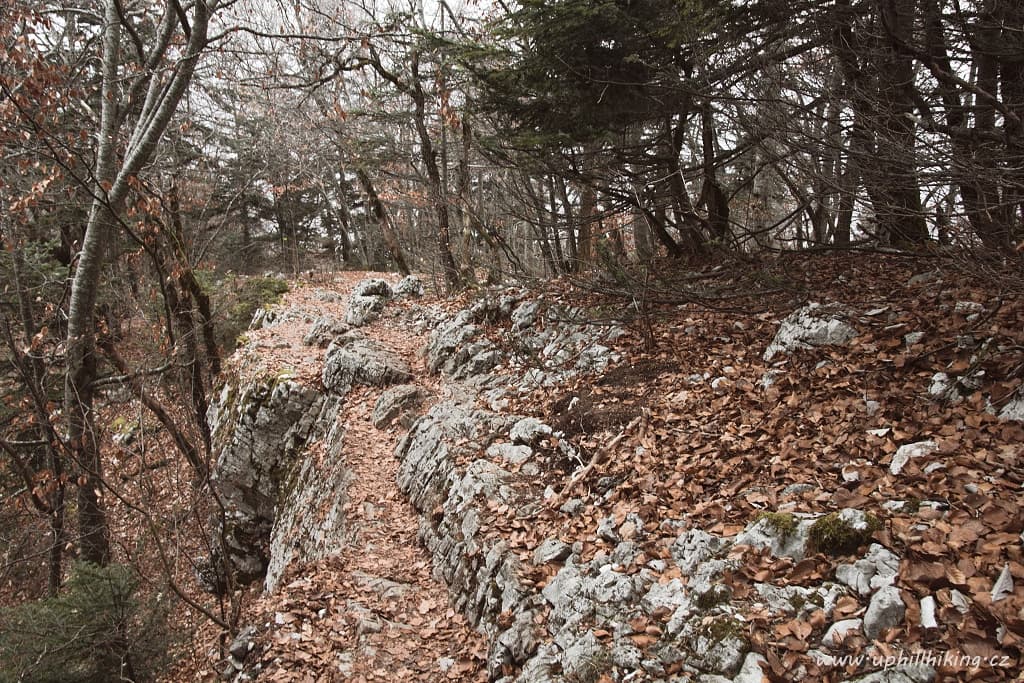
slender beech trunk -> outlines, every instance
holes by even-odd
[[[577,239],[577,220],[573,210],[573,206],[569,198],[567,184],[563,175],[557,178],[556,188],[563,206],[564,220],[566,225],[568,254],[567,263],[567,273],[575,270],[578,266]]]
[[[581,189],[581,201],[577,237],[577,270],[585,270],[593,265],[595,255],[594,244],[594,228],[597,212],[597,203],[596,192],[590,183],[585,183]]]
[[[563,252],[561,234],[559,227],[560,218],[557,209],[557,202],[555,194],[555,179],[551,177],[546,178],[548,205],[549,205],[551,233],[553,252],[553,256],[558,266],[556,269],[556,274],[569,272],[569,266]]]
[[[462,279],[451,249],[450,224],[449,212],[440,171],[430,135],[426,125],[425,98],[419,79],[418,64],[418,55],[413,56],[413,86],[410,90],[415,104],[414,124],[419,137],[421,157],[427,173],[428,189],[436,220],[436,243],[446,283],[450,291],[457,290],[461,285]]]
[[[528,197],[533,205],[538,220],[531,223],[541,254],[546,274],[558,275],[558,268],[552,248],[549,231],[550,215],[533,185],[533,181],[527,173],[522,173],[522,182]]]
[[[666,247],[670,256],[681,257],[688,252],[699,256],[706,252],[705,238],[701,230],[701,220],[695,210],[686,187],[679,161],[680,154],[685,136],[685,127],[689,108],[688,104],[683,113],[679,114],[674,126],[670,118],[665,120],[665,135],[662,147],[664,155],[663,161],[669,180],[669,190],[673,206],[678,231],[682,239],[682,245],[672,238],[666,229],[667,215],[661,202],[653,213],[648,215],[649,224],[654,234]]]
[[[94,315],[106,247],[110,243],[119,212],[129,191],[129,182],[150,159],[190,82],[199,55],[205,44],[212,5],[205,0],[196,0],[192,6],[193,15],[182,54],[168,80],[164,81],[157,77],[164,71],[155,69],[165,54],[179,19],[172,2],[166,7],[149,60],[153,70],[145,75],[150,81],[140,87],[146,94],[119,167],[117,163],[117,140],[122,121],[120,66],[120,45],[122,29],[118,0],[105,0],[104,5],[104,27],[101,42],[101,66],[102,82],[100,123],[96,145],[94,201],[91,205],[73,280],[69,300],[64,407],[67,424],[67,440],[77,474],[79,542],[81,559],[103,565],[110,560],[110,551],[103,497],[103,471],[96,435],[92,385],[97,369],[96,334]]]
[[[409,275],[411,271],[406,261],[400,244],[392,229],[387,212],[381,200],[371,179],[364,169],[357,168],[356,173],[367,199],[371,213],[380,230],[381,236],[397,267],[403,275]]]
[[[344,180],[345,176],[345,168],[340,168],[335,180],[335,190],[337,197],[337,208],[335,212],[338,220],[339,231],[337,235],[340,242],[342,262],[345,266],[349,265],[353,255],[353,246],[350,236],[350,232],[353,228],[347,197],[347,184]]]
[[[72,285],[69,309],[65,409],[68,421],[68,440],[78,472],[78,494],[79,540],[82,559],[102,565],[108,562],[110,553],[105,510],[101,503],[102,475],[100,455],[95,438],[92,382],[96,374],[95,330],[93,316],[105,248],[110,239],[113,218],[110,214],[116,207],[110,196],[115,176],[118,70],[120,59],[121,24],[117,4],[112,0],[105,2],[102,67],[101,119],[97,145],[97,164],[95,174],[99,196],[92,204]]]
[[[852,220],[858,184],[858,178],[852,155],[846,154],[845,167],[840,180],[840,192],[837,207],[836,227],[834,238],[835,244],[844,246],[850,244],[852,235]]]
[[[452,207],[454,220],[457,232],[461,237],[460,241],[461,249],[460,258],[471,262],[473,258],[474,221],[472,215],[470,191],[471,177],[469,163],[469,158],[472,142],[472,130],[467,119],[463,118],[461,125],[461,142],[455,176],[455,182],[457,198]]]
[[[702,149],[704,182],[702,194],[708,215],[708,223],[712,236],[722,244],[726,242],[730,235],[729,221],[730,213],[728,200],[717,178],[715,165],[716,139],[712,102],[707,102],[701,110]]]

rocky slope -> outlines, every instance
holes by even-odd
[[[1019,401],[1012,376],[994,376],[1016,361],[1019,309],[954,297],[937,315],[984,333],[949,349],[926,336],[942,328],[916,309],[837,297],[756,318],[672,310],[669,324],[616,324],[600,311],[547,294],[505,289],[484,294],[455,309],[396,300],[390,284],[372,278],[358,284],[331,316],[285,306],[269,324],[299,327],[307,348],[326,347],[317,372],[253,377],[226,387],[216,408],[219,487],[230,506],[226,553],[241,578],[262,577],[269,596],[320,589],[287,579],[305,574],[329,585],[351,583],[351,572],[326,560],[361,551],[351,492],[356,483],[398,487],[418,514],[417,535],[456,612],[487,639],[475,658],[435,654],[405,668],[426,680],[576,681],[693,680],[711,681],[810,680],[908,681],[1006,679],[1016,670],[1023,598],[1019,509]],[[317,643],[317,676],[373,680],[374,672],[351,662],[380,654],[357,623],[354,639],[321,638],[327,617],[281,621],[236,646],[238,678],[287,670],[288,644],[296,632]],[[456,614],[435,597],[415,597],[391,611],[395,633],[409,634],[425,616]],[[394,479],[353,473],[352,461],[369,443],[382,441],[394,450]],[[913,411],[879,390],[895,378],[917,387]],[[654,331],[691,349],[649,352]],[[365,413],[358,444],[349,434],[353,409]],[[336,618],[350,619],[366,608],[349,599]],[[370,549],[379,558],[408,550],[384,545]],[[420,285],[407,279],[393,289],[415,296]],[[898,272],[912,290],[914,273]],[[377,681],[408,677],[384,672]]]

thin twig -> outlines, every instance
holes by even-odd
[[[587,465],[573,476],[558,495],[552,499],[551,504],[556,507],[560,505],[565,500],[575,487],[585,480],[596,467],[606,461],[611,452],[616,448],[626,435],[645,417],[641,415],[631,421],[610,441],[596,452]]]

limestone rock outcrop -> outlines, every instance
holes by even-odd
[[[847,322],[848,314],[840,305],[811,303],[792,313],[781,322],[779,329],[763,355],[765,361],[770,362],[779,354],[798,349],[807,349],[820,346],[832,345],[845,346],[857,335],[857,331]]]
[[[312,521],[289,520],[278,515],[284,497],[308,498],[329,485],[312,486],[308,476],[302,477],[303,453],[307,443],[332,430],[338,401],[287,376],[253,379],[240,386],[226,385],[211,407],[209,416],[217,458],[212,482],[225,507],[223,517],[215,516],[214,553],[209,564],[215,569],[216,580],[207,580],[209,590],[223,589],[224,571],[232,571],[241,582],[249,582],[262,579],[270,566],[278,567],[287,562],[280,557],[283,551],[270,541],[273,536],[282,534],[282,525],[288,526],[300,546],[313,538],[297,532],[295,528],[312,525]],[[317,532],[324,536],[331,534],[325,529]],[[301,479],[303,486],[293,485]]]
[[[383,387],[388,385],[404,383],[410,380],[412,376],[409,366],[401,357],[372,340],[360,335],[350,333],[328,346],[322,377],[324,387],[333,393],[343,395],[356,385],[375,386]]]

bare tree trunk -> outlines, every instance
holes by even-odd
[[[950,140],[953,154],[951,179],[959,188],[966,216],[975,234],[990,248],[1006,251],[1012,248],[1013,224],[1018,221],[1015,208],[1024,198],[1024,173],[1017,154],[1010,152],[1012,160],[1001,173],[999,154],[991,142],[982,141],[1000,134],[996,130],[997,108],[996,93],[1003,93],[1004,111],[1017,112],[1017,122],[1012,121],[1012,116],[1003,116],[1007,152],[1022,147],[1020,120],[1024,115],[1024,59],[1021,55],[1024,42],[1019,27],[1024,15],[1019,2],[992,0],[979,4],[977,17],[972,25],[965,23],[959,28],[967,35],[972,57],[972,88],[976,89],[974,105],[964,101],[969,95],[961,95],[962,84],[956,82],[940,5],[934,0],[927,0],[922,3],[925,42],[926,64],[935,78],[945,111],[946,123],[951,131],[965,131],[973,115],[972,135],[952,134]]]
[[[576,270],[578,266],[577,239],[576,237],[577,229],[577,221],[568,194],[567,184],[563,176],[558,176],[556,183],[554,177],[555,187],[558,192],[560,200],[563,206],[563,213],[566,226],[568,254],[566,271],[569,272]]]
[[[819,187],[822,206],[826,207],[826,218],[829,228],[825,239],[838,244],[840,239],[837,234],[839,227],[838,213],[844,179],[842,163],[843,155],[843,144],[841,122],[841,116],[843,105],[839,102],[831,102],[828,109],[825,139],[825,146],[827,150],[823,155],[824,177]],[[848,230],[845,235],[845,243],[849,242],[850,236]],[[841,80],[841,75],[837,73],[834,78],[837,82]]]
[[[436,244],[446,284],[450,290],[457,290],[462,284],[462,278],[451,251],[450,220],[448,206],[445,196],[445,190],[432,140],[426,122],[426,97],[421,80],[419,54],[415,49],[410,56],[410,81],[406,82],[384,65],[372,44],[366,45],[370,55],[368,63],[378,74],[412,99],[414,106],[414,124],[420,145],[420,156],[426,170],[430,200],[436,221],[435,232]]]
[[[356,173],[364,192],[367,196],[370,212],[378,226],[383,240],[400,272],[404,275],[409,275],[411,271],[406,261],[400,244],[391,226],[388,214],[380,198],[372,181],[366,171],[360,167],[356,169]]]
[[[702,196],[708,215],[708,224],[713,238],[717,240],[724,245],[730,236],[729,220],[730,212],[728,200],[717,178],[714,160],[716,153],[716,137],[712,104],[708,101],[701,110],[702,151],[703,161],[702,165],[704,181]]]
[[[637,259],[640,263],[647,263],[654,257],[654,247],[652,243],[652,235],[646,219],[642,211],[635,207],[632,212],[631,225],[631,230],[633,237]]]
[[[848,154],[845,169],[840,182],[840,194],[837,209],[837,216],[834,240],[836,245],[850,245],[852,232],[852,219],[858,183],[857,174],[852,159]]]
[[[647,263],[653,258],[655,251],[653,234],[642,209],[643,183],[637,178],[642,174],[643,168],[640,164],[633,164],[628,168],[634,179],[631,185],[630,203],[632,207],[630,225],[637,260],[641,263]],[[631,128],[629,144],[632,148],[641,145],[642,133],[641,126]]]
[[[155,73],[148,74],[150,81],[137,123],[129,139],[120,168],[116,167],[117,139],[121,119],[120,44],[122,28],[119,3],[115,0],[105,0],[101,63],[102,83],[100,123],[97,140],[94,196],[82,242],[69,299],[64,408],[67,421],[67,439],[73,461],[78,471],[78,515],[81,555],[83,560],[105,565],[110,558],[106,516],[102,501],[103,479],[102,464],[95,432],[92,383],[96,376],[97,362],[94,314],[105,254],[119,210],[129,190],[129,182],[150,159],[192,77],[199,54],[205,46],[211,6],[204,0],[195,0],[187,42],[181,49],[183,54],[167,82],[161,82]],[[155,65],[163,56],[179,17],[169,3],[158,31],[158,44],[154,46],[150,60]]]
[[[334,190],[336,194],[337,208],[335,212],[338,222],[337,237],[340,243],[343,264],[348,265],[353,255],[353,248],[350,233],[353,227],[347,197],[344,168],[340,168],[336,177]]]
[[[881,125],[884,165],[886,171],[883,181],[884,197],[891,207],[887,219],[889,230],[898,243],[919,244],[927,240],[928,230],[920,194],[915,144],[914,104],[909,93],[914,79],[912,59],[900,51],[893,38],[883,53],[882,63],[879,68],[881,108],[883,108]],[[882,4],[882,16],[892,36],[900,37],[912,35],[915,27],[915,13],[913,3],[906,3],[902,0],[884,0]]]
[[[604,222],[601,223],[603,234],[607,235],[607,238],[611,245],[612,250],[619,258],[625,258],[626,254],[625,244],[622,232],[622,224],[617,220],[613,219],[610,228],[604,229]]]
[[[559,228],[559,215],[557,209],[557,202],[555,194],[555,178],[552,176],[546,178],[548,202],[549,204],[551,235],[553,250],[553,254],[555,261],[558,265],[556,269],[556,274],[569,272],[569,264],[566,260],[562,246],[562,241]]]
[[[549,231],[550,215],[533,185],[531,178],[524,172],[521,179],[527,195],[533,205],[537,218],[536,222],[530,222],[533,227],[547,274],[557,275],[559,271],[552,248]]]
[[[665,129],[663,146],[664,162],[669,178],[669,189],[673,205],[677,228],[682,240],[681,244],[672,239],[665,226],[667,215],[663,202],[657,201],[653,213],[648,212],[649,224],[654,234],[666,247],[670,256],[681,257],[687,253],[702,254],[705,250],[704,237],[700,230],[701,222],[694,208],[686,187],[679,161],[679,156],[684,138],[684,129],[687,113],[683,111],[675,125],[668,118],[664,123]]]
[[[115,179],[115,161],[117,126],[118,67],[120,62],[121,23],[117,6],[114,0],[105,3],[102,64],[101,116],[95,173],[98,197],[92,204],[72,285],[69,309],[65,409],[68,421],[68,442],[79,474],[78,491],[79,542],[82,559],[102,565],[108,562],[110,553],[105,510],[101,503],[102,473],[100,456],[95,438],[92,382],[96,375],[95,331],[93,317],[105,248],[111,233],[112,212],[117,208],[109,194]]]
[[[180,328],[179,338],[183,343],[185,351],[184,363],[189,375],[187,381],[189,385],[195,419],[203,442],[205,455],[209,457],[212,452],[212,432],[207,418],[208,406],[202,360],[199,351],[198,339],[201,335],[206,341],[206,350],[213,375],[219,372],[219,354],[213,337],[212,322],[209,317],[209,298],[196,281],[191,262],[185,246],[185,235],[181,217],[178,190],[173,182],[170,189],[169,205],[174,251],[177,263],[174,280],[167,286],[167,291],[173,293],[174,300],[169,303]],[[201,321],[196,321],[196,307]]]
[[[414,86],[415,118],[415,125],[419,135],[422,159],[427,172],[429,191],[437,223],[436,228],[436,240],[438,252],[447,286],[451,291],[456,290],[461,286],[462,278],[451,251],[450,224],[448,208],[441,177],[431,140],[425,121],[425,98],[418,80],[418,71],[414,68],[414,79],[417,79]]]
[[[855,30],[849,21],[854,11],[848,0],[838,3],[844,16],[840,17],[833,44],[847,84],[851,89],[851,101],[855,117],[849,153],[857,156],[856,164],[862,182],[872,202],[880,241],[890,240],[905,244],[919,244],[927,239],[928,232],[921,200],[915,149],[915,123],[911,93],[913,81],[913,61],[897,44],[914,32],[914,4],[883,0],[877,3],[873,32]]]
[[[577,271],[585,270],[591,267],[594,261],[594,224],[596,220],[597,209],[596,202],[596,192],[590,183],[586,183],[581,189],[581,203],[579,215],[577,241]]]
[[[1024,147],[1024,31],[1020,30],[1024,23],[1024,7],[1019,0],[998,0],[996,12],[1002,28],[1002,43],[1000,51],[1001,90],[1006,108],[1014,114],[1015,118],[1004,117],[1004,132],[1010,157],[1016,156],[1016,161],[1008,164],[1005,199],[1008,241],[1024,238],[1024,165],[1021,152]]]
[[[457,200],[453,205],[453,216],[456,229],[461,238],[461,250],[460,259],[472,263],[473,257],[473,238],[474,232],[471,205],[470,188],[471,180],[469,158],[472,142],[472,130],[467,118],[463,118],[461,125],[461,142],[455,179]]]

